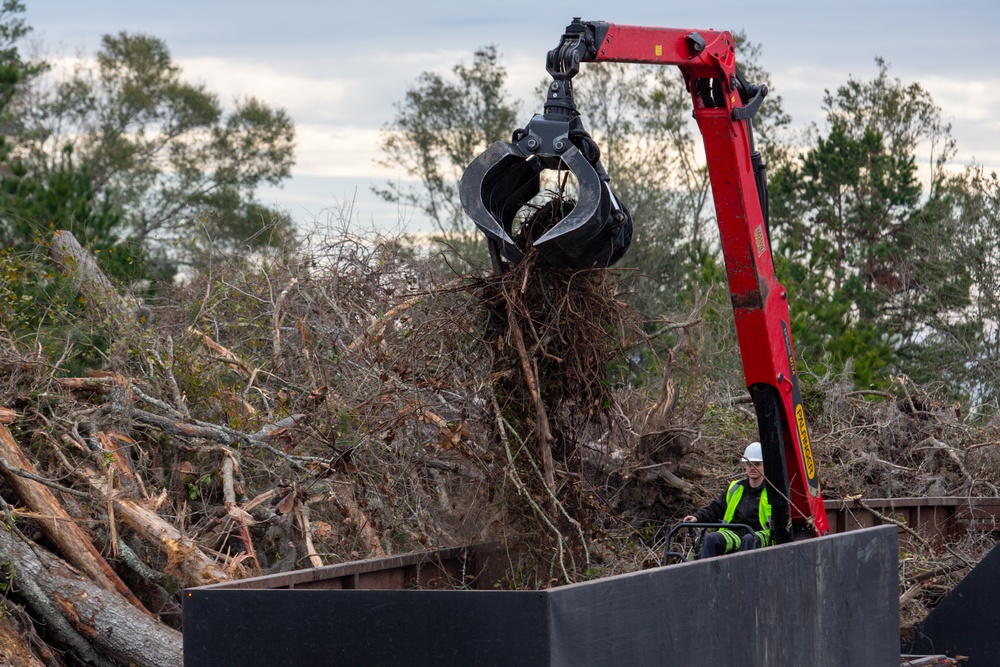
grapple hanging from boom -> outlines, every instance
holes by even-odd
[[[702,135],[746,382],[756,411],[773,519],[772,535],[780,544],[800,535],[823,535],[829,531],[816,463],[812,453],[794,353],[786,291],[775,274],[768,223],[766,165],[754,145],[752,121],[768,92],[765,85],[750,85],[736,66],[735,43],[729,31],[642,27],[573,19],[556,48],[548,53],[547,69],[554,79],[547,90],[544,114],[534,116],[525,128],[515,132],[512,142],[497,142],[467,168],[460,187],[463,207],[487,236],[495,270],[502,270],[501,257],[516,265],[525,252],[511,237],[517,211],[539,193],[539,175],[543,169],[567,169],[575,176],[581,194],[574,210],[532,244],[552,266],[570,268],[611,265],[624,254],[632,238],[632,221],[627,210],[612,193],[595,144],[584,129],[573,100],[572,79],[582,62],[623,62],[678,66],[692,99],[694,116]]]
[[[526,249],[515,244],[512,228],[518,212],[540,192],[540,174],[544,169],[569,171],[576,180],[579,196],[573,210],[532,244],[550,265],[561,268],[580,268],[612,265],[626,253],[632,237],[632,218],[610,188],[608,175],[600,162],[600,151],[584,128],[573,99],[572,78],[579,70],[579,62],[594,46],[593,34],[587,30],[575,31],[571,25],[557,48],[548,53],[547,70],[554,79],[547,91],[544,113],[535,115],[525,127],[515,131],[511,142],[498,141],[469,164],[461,180],[460,197],[465,210],[488,239],[495,267],[498,262],[498,254],[512,264],[520,263]]]

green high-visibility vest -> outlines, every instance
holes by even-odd
[[[772,510],[767,495],[767,491],[765,487],[761,492],[758,509],[759,522],[762,528],[756,533],[760,539],[762,547],[770,544],[770,533],[769,526]],[[724,523],[731,523],[743,494],[743,487],[738,480],[731,482],[727,492],[727,508],[723,518]]]

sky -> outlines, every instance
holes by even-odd
[[[428,231],[419,214],[379,201],[370,189],[403,174],[377,166],[379,137],[406,91],[423,71],[449,72],[456,63],[471,64],[473,51],[487,45],[496,45],[509,74],[508,87],[521,104],[520,126],[540,108],[532,90],[545,77],[544,60],[573,16],[628,25],[742,31],[763,49],[759,63],[771,74],[773,94],[779,94],[796,127],[823,122],[822,96],[853,78],[870,81],[877,73],[876,56],[890,64],[889,76],[920,84],[931,93],[959,146],[955,167],[974,162],[1000,172],[1000,73],[994,61],[1000,44],[1000,0],[800,0],[714,1],[640,0],[549,2],[451,0],[423,3],[410,0],[349,1],[175,0],[154,3],[128,0],[23,0],[35,47],[48,58],[93,57],[104,33],[143,32],[163,39],[188,81],[203,83],[225,102],[252,96],[287,111],[297,127],[296,166],[284,187],[260,190],[261,202],[282,208],[303,225],[346,217],[359,226],[410,232]]]

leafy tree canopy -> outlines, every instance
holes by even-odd
[[[278,184],[288,177],[293,163],[294,125],[284,110],[272,108],[254,97],[237,101],[232,111],[225,111],[216,95],[202,85],[186,82],[163,41],[150,35],[122,33],[104,36],[94,67],[82,65],[60,82],[38,81],[25,98],[17,140],[19,152],[32,169],[43,175],[55,170],[67,146],[89,168],[96,194],[103,195],[122,213],[122,233],[146,248],[158,259],[158,275],[169,276],[169,267],[181,263],[197,263],[217,249],[231,250],[242,245],[253,247],[278,246],[292,238],[292,224],[287,215],[260,205],[254,195],[261,184]]]
[[[815,145],[776,173],[771,190],[772,227],[779,231],[779,273],[785,273],[794,299],[799,350],[814,369],[823,372],[852,366],[855,382],[864,386],[889,383],[891,374],[904,372],[927,377],[932,369],[920,366],[921,348],[934,338],[935,329],[968,306],[972,279],[966,268],[942,188],[944,163],[954,152],[954,143],[929,93],[920,86],[889,78],[887,65],[878,59],[878,75],[870,82],[853,79],[825,97],[828,133],[815,139]],[[918,177],[916,155],[919,147],[939,146],[929,192],[925,194]]]
[[[26,62],[18,47],[30,29],[23,21],[24,6],[18,0],[3,0],[0,10],[0,168],[0,313],[0,325],[17,337],[29,337],[59,365],[80,370],[107,352],[103,331],[64,274],[47,256],[54,230],[67,230],[91,252],[106,275],[136,291],[151,292],[174,276],[178,266],[202,264],[220,249],[280,247],[293,237],[291,219],[256,202],[255,192],[262,183],[277,184],[289,176],[293,161],[294,127],[286,113],[252,98],[239,101],[228,112],[205,86],[186,82],[163,41],[151,36],[122,33],[106,36],[94,62],[83,63],[60,81],[44,62]]]

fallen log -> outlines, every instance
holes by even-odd
[[[89,578],[76,573],[70,565],[39,546],[28,542],[15,531],[0,533],[0,559],[10,570],[15,589],[25,592],[34,613],[44,617],[51,630],[63,637],[68,636],[74,652],[84,654],[87,663],[111,664],[99,658],[103,654],[121,663],[143,667],[180,667],[182,663],[182,635],[132,606],[119,595],[109,592]],[[44,595],[44,599],[37,599],[38,592]]]
[[[7,408],[0,407],[0,424],[10,424],[14,422],[17,418],[17,414],[15,410]]]
[[[19,498],[38,516],[34,519],[43,532],[59,549],[64,558],[106,589],[120,594],[133,605],[147,613],[142,604],[114,571],[93,544],[86,532],[76,524],[55,495],[43,484],[14,473],[6,466],[0,466],[0,470]],[[24,454],[5,426],[0,425],[0,458],[15,467],[37,475],[32,463]]]
[[[178,577],[185,587],[194,587],[230,580],[230,576],[200,549],[196,543],[153,511],[130,499],[113,496],[112,501],[117,518],[146,541],[157,546],[166,557],[168,571]],[[96,493],[106,499],[110,492],[106,480],[94,470],[80,467],[75,473]]]

